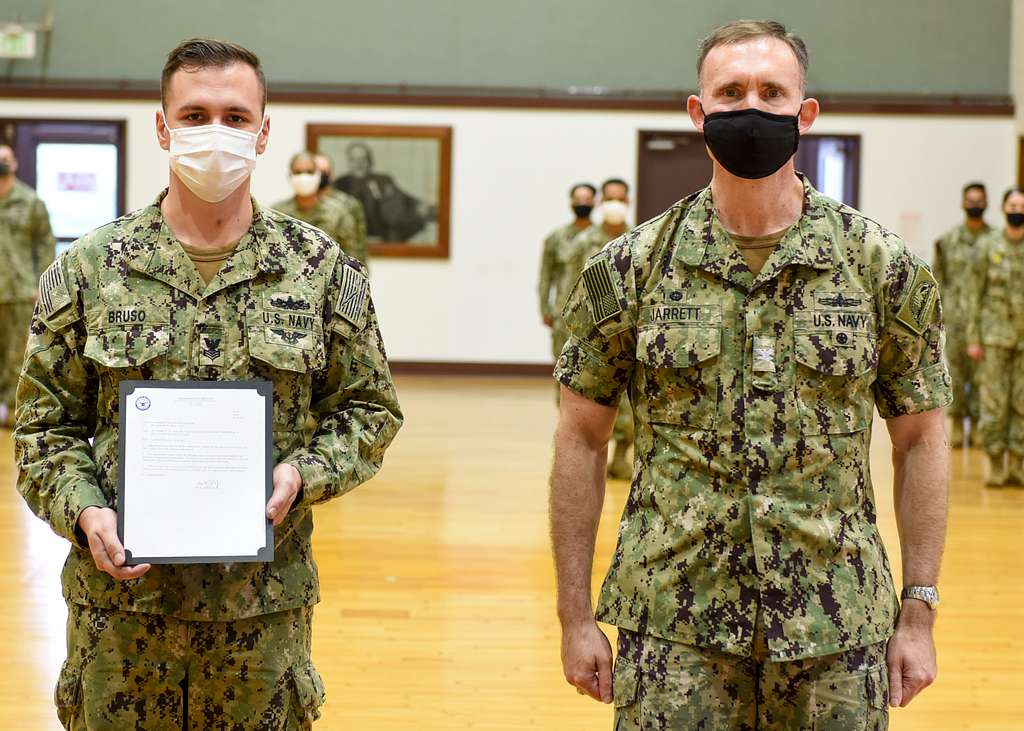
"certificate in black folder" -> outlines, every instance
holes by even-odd
[[[273,384],[265,381],[121,381],[120,388],[118,535],[125,549],[127,565],[163,563],[172,564],[273,561],[274,527],[266,516],[266,505],[272,493],[272,416]]]

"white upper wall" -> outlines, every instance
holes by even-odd
[[[541,323],[535,299],[541,243],[548,231],[569,219],[567,186],[582,179],[596,183],[612,175],[635,183],[639,129],[692,129],[685,113],[385,107],[278,104],[267,108],[271,121],[270,145],[254,173],[253,192],[266,205],[290,195],[285,171],[291,155],[304,147],[306,123],[429,124],[453,127],[450,260],[375,259],[371,265],[372,290],[390,357],[394,360],[542,363],[551,361],[548,333]],[[859,134],[862,140],[860,207],[866,214],[903,236],[913,250],[930,261],[932,240],[959,219],[960,189],[967,180],[982,180],[990,189],[989,223],[1001,224],[997,198],[1016,178],[1016,130],[1012,117],[983,117],[827,115],[827,108],[813,130],[818,133]],[[148,204],[167,181],[167,157],[155,141],[154,102],[3,100],[3,117],[125,119],[127,123],[127,201],[130,209]]]

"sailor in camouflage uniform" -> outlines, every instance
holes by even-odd
[[[260,121],[264,87],[258,59],[240,46],[193,38],[170,53],[161,85],[166,121],[158,114],[159,140],[171,153],[171,186],[151,204],[81,238],[43,274],[19,390],[15,439],[19,490],[32,510],[72,545],[61,580],[68,607],[68,652],[55,694],[59,718],[68,729],[308,729],[319,715],[325,688],[310,659],[312,607],[319,599],[319,584],[311,547],[312,506],[346,493],[375,474],[402,421],[363,267],[317,228],[257,205],[249,196],[249,176],[236,180],[201,164],[203,149],[253,163],[265,147],[268,127]],[[116,529],[120,381],[125,379],[184,380],[267,380],[273,382],[273,492],[266,515],[276,525],[273,562],[126,566]],[[237,219],[240,237],[225,247],[199,246],[183,219],[210,223],[214,236]],[[192,136],[191,168],[177,156],[182,144],[176,134]],[[310,442],[303,440],[304,421],[311,415],[317,426]],[[224,249],[223,261],[190,253]],[[231,140],[249,140],[247,153]]]
[[[567,268],[578,278],[588,259],[606,246],[609,242],[628,231],[629,227],[626,221],[628,210],[628,184],[620,178],[611,178],[601,184],[601,207],[602,221],[592,225],[576,237],[573,255]],[[627,393],[623,393],[618,408],[612,434],[614,445],[607,475],[620,480],[627,480],[632,477],[633,471],[627,455],[634,442],[634,431],[633,414]]]
[[[978,362],[978,378],[980,385],[980,443],[988,458],[986,486],[1024,485],[1024,289],[1021,285],[1024,280],[1024,191],[1012,187],[1003,197],[1003,211],[1008,223],[1004,230],[991,230],[978,241],[979,254],[971,282],[971,316],[967,329],[968,354]]]
[[[951,445],[956,449],[963,445],[963,421],[969,417],[971,438],[975,446],[980,446],[979,431],[979,384],[975,378],[975,365],[967,352],[967,331],[976,309],[971,288],[973,280],[970,274],[977,269],[980,248],[979,241],[990,230],[983,217],[988,202],[984,184],[973,182],[964,186],[962,204],[965,215],[964,222],[944,233],[935,243],[932,268],[943,303],[947,338],[945,350],[954,392],[954,400],[948,411],[952,419]]]
[[[306,222],[326,233],[337,242],[345,253],[365,264],[368,258],[365,234],[360,237],[358,221],[341,201],[329,196],[322,196],[319,189],[321,176],[315,165],[313,153],[301,152],[293,156],[289,166],[290,174],[289,180],[294,190],[293,197],[275,203],[270,207],[289,216]]]
[[[356,237],[354,249],[358,254],[350,254],[361,260],[364,265],[369,265],[369,250],[366,215],[362,203],[355,197],[333,187],[332,161],[326,154],[317,153],[313,155],[316,168],[320,175],[319,194],[322,199],[333,201],[341,205],[355,222],[356,230]]]
[[[589,227],[596,189],[591,184],[581,183],[573,186],[570,192],[570,202],[575,220],[552,231],[544,240],[538,286],[539,305],[543,322],[551,331],[553,356],[557,359],[568,337],[561,320],[561,310],[572,287],[582,267],[574,267],[576,252],[573,242],[581,232]]]
[[[936,582],[945,526],[947,453],[942,408],[951,398],[937,290],[929,270],[898,238],[856,211],[823,196],[793,170],[797,133],[807,132],[817,115],[817,101],[802,97],[807,48],[779,23],[741,20],[718,29],[704,43],[698,68],[702,95],[689,97],[688,110],[714,157],[713,184],[608,245],[590,260],[563,313],[571,335],[554,372],[564,387],[552,482],[551,513],[565,677],[580,692],[615,705],[616,729],[817,730],[886,729],[888,704],[905,705],[935,676],[932,630]],[[617,547],[596,608],[596,619],[618,626],[618,656],[611,668],[611,649],[590,608],[590,575],[604,486],[599,466],[618,400],[627,391],[636,413],[636,472],[619,527]],[[886,420],[894,446],[895,489],[907,601],[900,607],[875,519],[877,511],[868,467],[874,409]],[[742,253],[734,238],[781,230],[777,245],[760,268]]]
[[[13,416],[15,393],[23,358],[39,277],[54,259],[56,242],[52,231],[46,206],[33,190],[15,177],[19,165],[11,147],[0,145],[0,340],[0,426],[9,426]]]

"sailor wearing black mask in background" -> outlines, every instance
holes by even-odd
[[[972,285],[973,317],[969,320],[967,337],[969,357],[980,363],[978,370],[980,412],[979,427],[981,445],[988,456],[987,486],[1024,485],[1024,285],[1024,190],[1011,187],[1003,197],[1003,209],[1007,226],[1001,231],[991,230],[978,240],[979,254]]]
[[[936,241],[932,269],[941,295],[946,323],[946,353],[955,398],[947,413],[953,420],[950,438],[951,448],[963,447],[965,418],[970,420],[970,437],[972,446],[980,446],[978,392],[975,362],[968,356],[966,333],[968,324],[975,315],[975,304],[971,298],[971,277],[966,274],[974,271],[978,263],[979,239],[990,230],[983,217],[988,202],[984,183],[971,182],[963,187],[961,207],[964,213],[964,221],[947,231]]]

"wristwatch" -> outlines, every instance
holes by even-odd
[[[937,609],[939,601],[939,595],[935,586],[907,586],[902,590],[901,599],[916,599],[925,602],[929,607],[933,611]]]

